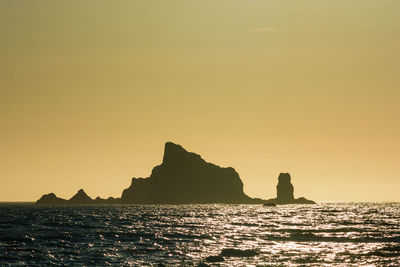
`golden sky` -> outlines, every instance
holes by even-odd
[[[245,192],[253,197],[274,198],[279,172],[291,172],[296,197],[302,196],[319,201],[400,201],[400,0],[326,0],[287,1],[283,0],[206,0],[58,1],[2,0],[0,6],[0,201],[33,201],[49,191],[67,199],[82,187],[90,196],[117,197],[130,183],[131,177],[147,177],[153,167],[161,162],[164,142],[172,141],[220,166],[232,166],[238,171],[245,185]]]

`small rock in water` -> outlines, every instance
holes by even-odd
[[[400,246],[387,246],[368,253],[366,254],[369,256],[388,257],[400,257]]]
[[[253,250],[249,250],[231,249],[223,249],[220,255],[220,256],[227,257],[251,257],[255,256],[259,254],[257,251]]]
[[[264,204],[263,205],[263,206],[272,207],[278,206],[274,203],[266,203]]]
[[[224,258],[221,256],[208,256],[205,260],[208,262],[220,262],[224,261]]]

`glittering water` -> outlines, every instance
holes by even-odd
[[[158,205],[58,207],[39,207],[32,205],[0,205],[0,265],[47,265],[52,264],[65,265],[171,265],[194,266],[201,264],[228,266],[273,266],[277,265],[352,266],[368,265],[383,266],[400,266],[400,203],[325,203],[314,205],[290,205],[274,207],[264,207],[260,205]],[[252,252],[249,257],[225,256],[219,253],[228,248]]]

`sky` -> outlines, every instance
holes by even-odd
[[[69,198],[82,187],[92,197],[119,197],[133,177],[148,177],[153,167],[161,163],[165,141],[172,141],[220,166],[235,168],[243,181],[245,193],[252,197],[269,198],[276,196],[277,178],[280,172],[290,172],[295,189],[295,197],[303,196],[317,201],[400,201],[400,104],[400,15],[400,1],[396,0],[305,0],[301,1],[273,0],[212,0],[192,1],[182,0],[84,1],[2,0],[0,7],[0,201],[34,201],[45,193],[54,192],[60,197]]]

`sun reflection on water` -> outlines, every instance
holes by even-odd
[[[64,207],[44,208],[20,207],[12,213],[3,206],[0,210],[0,253],[18,265],[41,264],[116,265],[155,265],[159,264],[191,266],[201,264],[217,264],[221,266],[277,266],[281,265],[300,266],[366,266],[370,265],[389,266],[399,266],[400,252],[400,205],[395,203],[380,204],[329,203],[314,205],[291,205],[272,207],[265,207],[258,205],[214,205],[138,206]],[[32,219],[27,225],[24,216]]]

